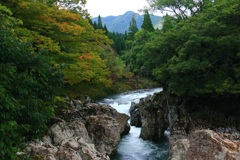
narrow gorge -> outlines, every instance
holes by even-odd
[[[70,108],[62,111],[61,117],[55,118],[54,123],[50,128],[46,136],[41,140],[36,140],[28,143],[26,151],[18,154],[27,154],[36,159],[53,160],[153,160],[190,160],[194,159],[229,160],[240,160],[240,146],[239,117],[234,111],[235,107],[238,107],[238,97],[222,97],[221,102],[218,98],[216,101],[207,97],[197,98],[187,98],[179,97],[165,92],[160,88],[155,89],[141,90],[137,90],[108,97],[97,103],[92,103],[89,97],[85,97],[80,100],[71,100],[69,104]],[[227,111],[222,112],[226,104],[229,105]]]
[[[186,98],[180,97],[164,92],[160,92],[151,96],[141,99],[139,103],[131,106],[131,125],[142,126],[140,137],[146,140],[150,140],[157,141],[164,136],[164,133],[169,132],[170,136],[168,137],[169,143],[169,160],[190,160],[194,159],[225,160],[240,160],[240,134],[239,130],[240,128],[239,113],[237,113],[237,109],[239,106],[239,97],[218,97],[214,98],[206,97],[197,98],[191,97]]]

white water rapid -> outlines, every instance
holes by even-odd
[[[111,157],[111,160],[167,160],[168,156],[168,143],[166,138],[161,140],[160,142],[156,143],[149,141],[145,141],[140,138],[139,139],[141,128],[137,128],[133,126],[132,125],[130,131],[127,135],[123,136],[117,148],[117,153]],[[129,110],[132,102],[134,102],[138,103],[140,99],[149,95],[153,95],[154,93],[162,91],[162,89],[160,88],[156,88],[154,89],[144,89],[127,92],[116,95],[103,99],[100,103],[105,103],[110,105],[115,108],[118,112],[124,113],[129,115]]]

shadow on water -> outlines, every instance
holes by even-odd
[[[141,140],[142,142],[146,144],[142,146],[136,146],[132,148],[132,152],[128,150],[125,152],[122,150],[119,151],[119,146],[116,153],[110,156],[110,159],[113,160],[167,160],[168,158],[168,149],[169,145],[168,142],[167,137],[163,137],[158,143],[156,143],[149,141],[145,141]],[[143,151],[138,152],[140,151],[135,152],[139,147],[143,147]],[[128,148],[126,145],[126,149]],[[121,141],[120,144],[118,145],[121,145]],[[125,138],[124,136],[123,139]],[[123,147],[122,145],[121,147]]]

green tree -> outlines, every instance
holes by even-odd
[[[131,40],[132,40],[135,34],[136,32],[137,34],[138,29],[135,17],[134,16],[133,14],[131,21],[130,22],[128,33],[128,39]]]
[[[150,59],[149,57],[145,57],[145,53],[144,49],[149,40],[153,35],[155,33],[151,32],[147,32],[146,30],[139,30],[135,35],[133,40],[132,41],[128,41],[125,43],[130,43],[130,45],[128,44],[126,44],[132,47],[127,48],[123,56],[122,56],[126,64],[130,71],[134,72],[136,74],[143,75],[147,75],[145,76],[151,75],[148,73],[146,74],[141,71],[141,68],[144,68],[149,71],[147,67],[146,69],[145,63]]]
[[[164,16],[164,21],[162,29],[162,31],[165,31],[163,32],[173,29],[175,25],[179,22],[179,20],[171,16],[169,16],[168,14]]]
[[[205,10],[199,14],[175,25],[174,28],[161,34],[158,38],[156,37],[152,45],[148,44],[148,50],[145,50],[147,55],[150,56],[155,57],[155,61],[152,65],[155,77],[164,85],[165,89],[172,93],[180,95],[200,96],[203,95],[225,95],[238,94],[240,93],[239,78],[240,71],[239,64],[239,34],[240,36],[239,27],[239,22],[237,18],[240,14],[238,9],[240,4],[235,0],[228,1],[219,1],[215,2],[214,6]]]
[[[98,29],[103,29],[103,26],[100,14],[98,17],[97,28]]]
[[[147,30],[145,31],[150,31],[150,32],[154,31],[154,28],[151,20],[150,17],[148,10],[145,10],[144,14],[144,18],[143,23],[141,27],[141,28]]]
[[[193,16],[201,12],[211,4],[213,2],[210,0],[147,0],[149,3],[151,8],[155,10],[157,10],[169,12],[175,15],[178,19],[182,19],[182,20],[186,19],[191,16]]]
[[[41,137],[45,132],[47,128],[47,124],[54,113],[54,109],[51,105],[52,100],[56,93],[56,91],[61,85],[63,81],[62,75],[59,69],[57,68],[42,56],[34,52],[30,43],[22,42],[16,37],[15,28],[18,23],[11,23],[20,21],[10,16],[12,15],[11,11],[0,4],[0,29],[1,27],[0,36],[0,82],[1,80],[0,89],[0,146],[1,150],[0,155],[0,159],[18,159],[16,153],[23,144],[24,140],[30,140],[34,138]]]
[[[105,23],[103,29],[105,31],[105,35],[108,35],[108,31],[109,32]]]

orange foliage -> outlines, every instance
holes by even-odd
[[[57,26],[58,26],[60,31],[63,32],[68,33],[72,33],[74,35],[78,35],[82,34],[85,30],[86,29],[76,24],[70,24],[67,22],[61,22],[63,23],[58,23]]]
[[[47,15],[41,15],[37,17],[40,17],[38,18],[44,20],[45,22],[52,23],[56,23],[56,21],[52,18]]]
[[[85,60],[83,59],[89,60],[93,58],[89,53],[85,54],[84,54],[80,56],[79,55],[79,60]]]

